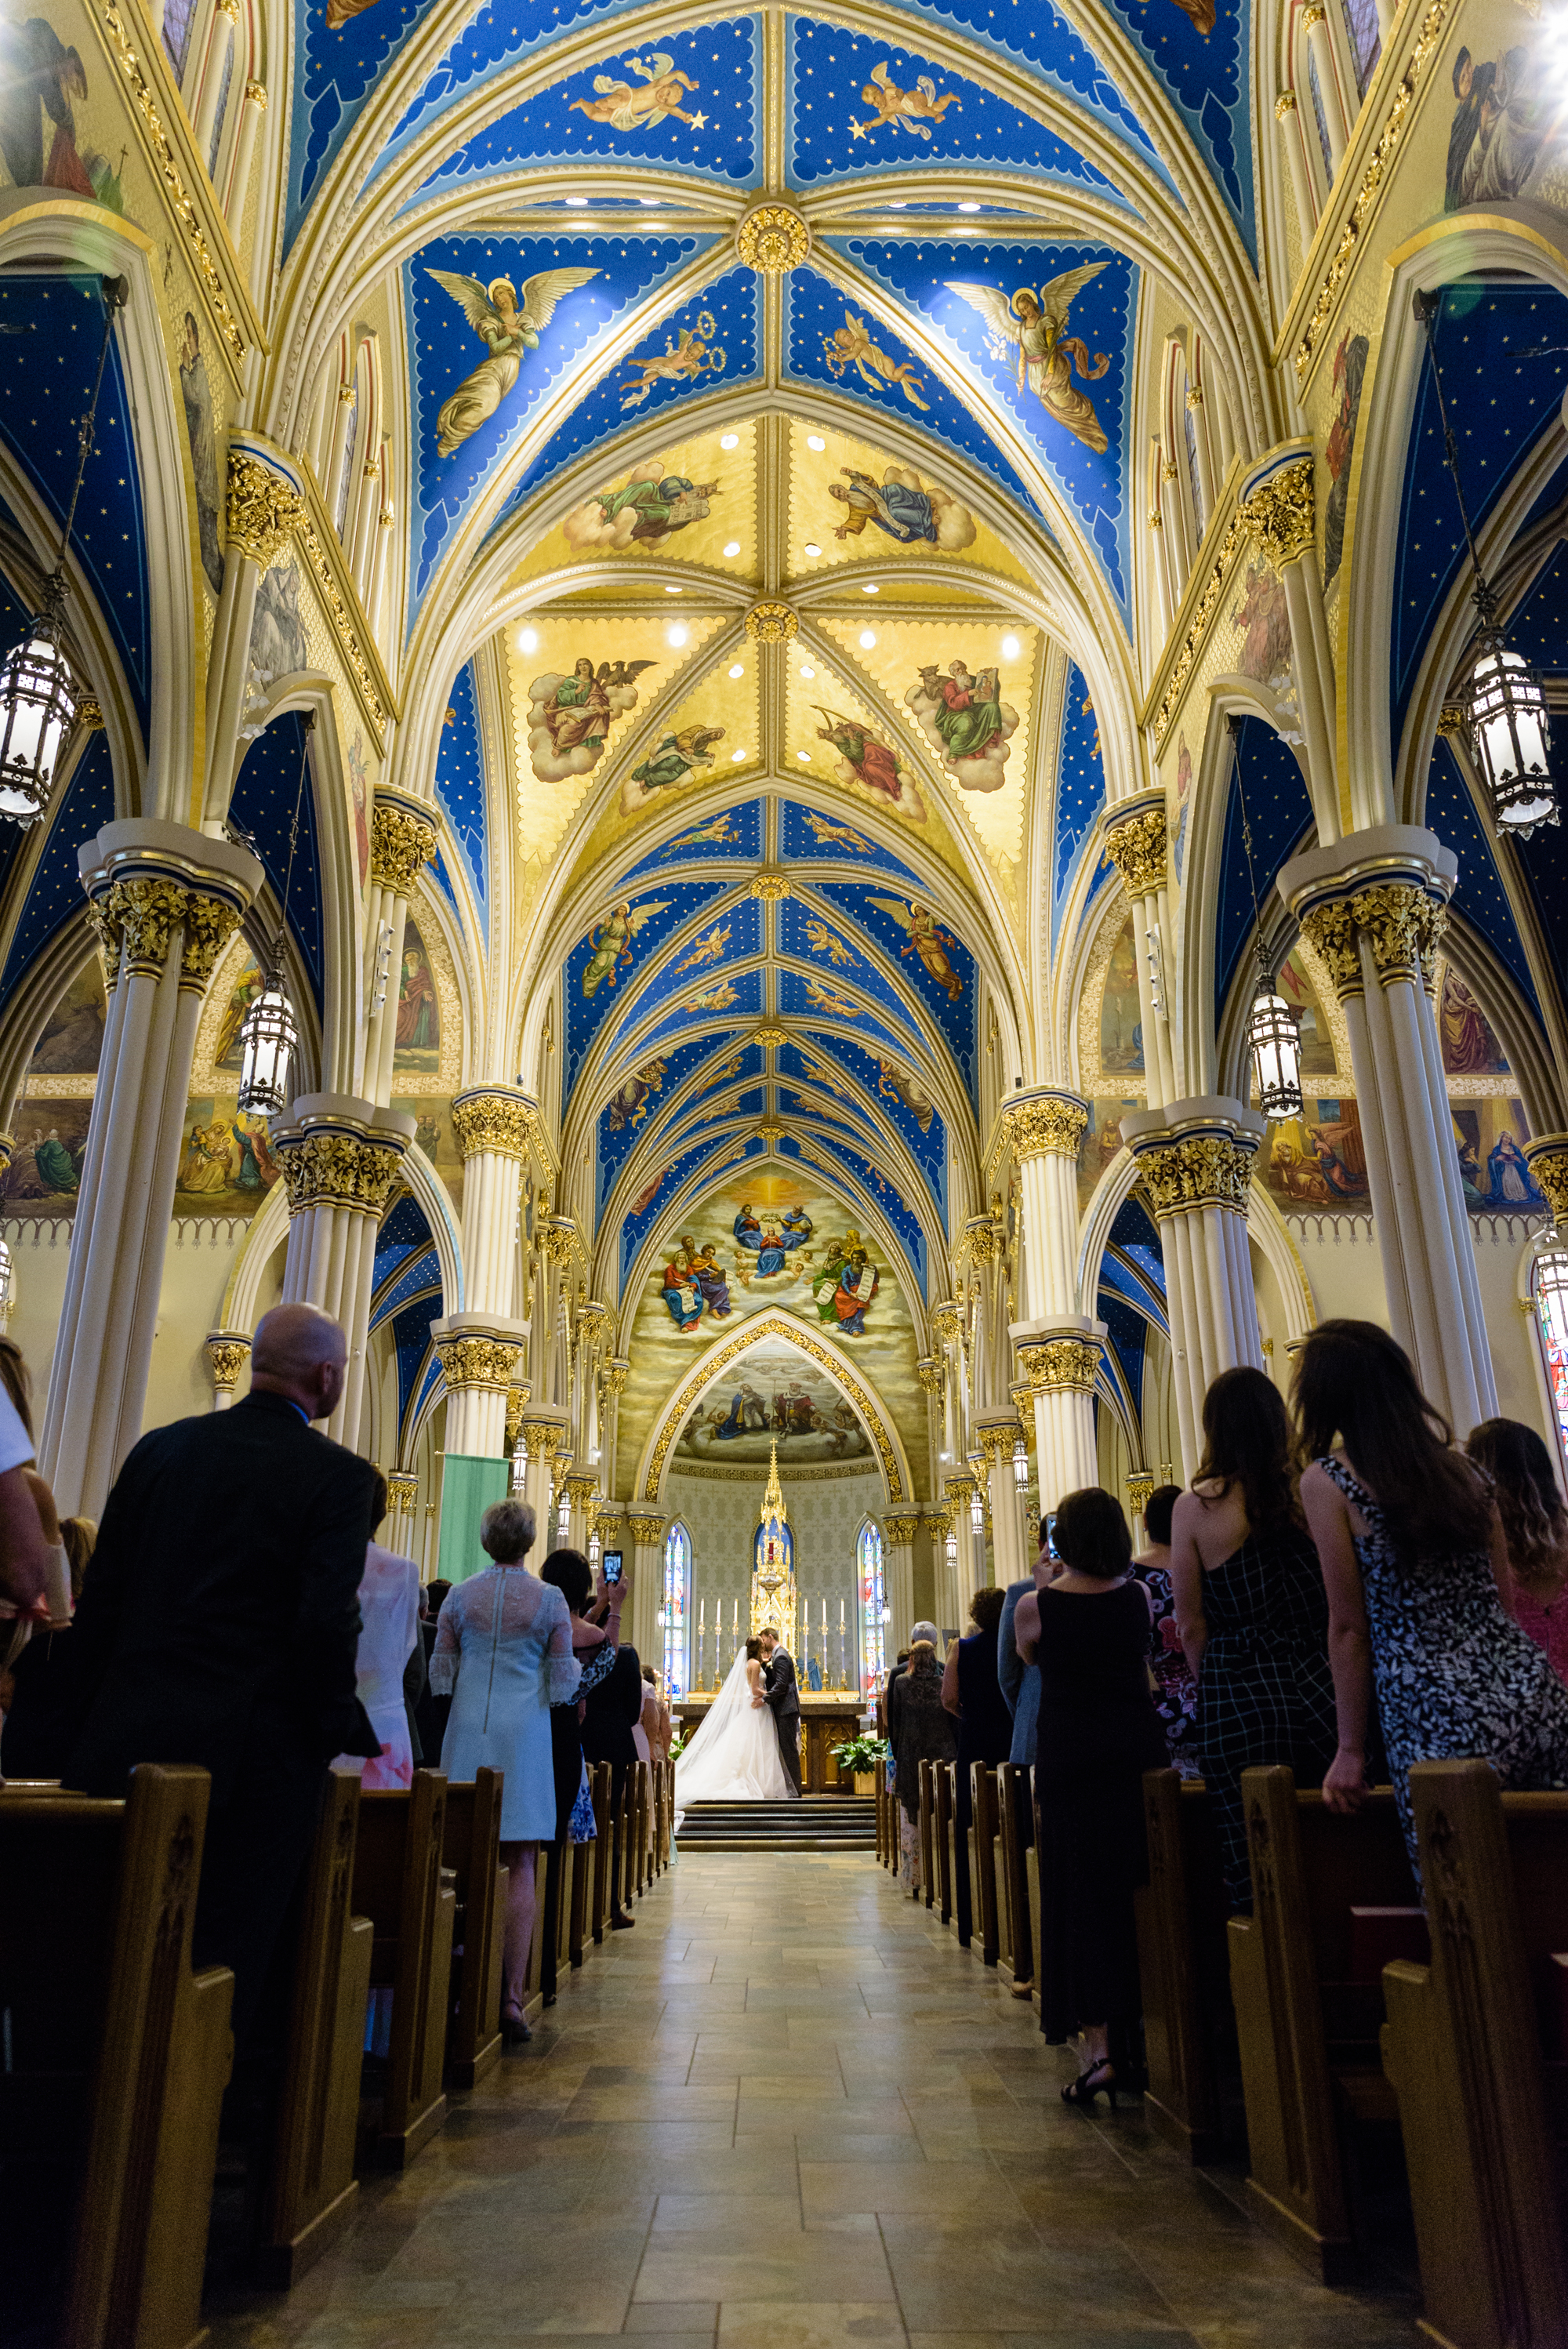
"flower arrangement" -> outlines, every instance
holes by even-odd
[[[890,1749],[884,1740],[862,1733],[830,1749],[830,1754],[841,1771],[861,1775],[872,1773],[877,1762],[888,1760]]]

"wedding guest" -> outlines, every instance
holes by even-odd
[[[448,1777],[471,1781],[481,1763],[504,1771],[500,1856],[510,1874],[503,1972],[502,2032],[509,2043],[531,2036],[524,2011],[527,1971],[534,1922],[537,1850],[553,1831],[555,1808],[550,1708],[575,1698],[581,1678],[567,1607],[560,1590],[529,1575],[523,1562],[535,1537],[535,1513],[528,1504],[509,1498],[488,1506],[480,1519],[480,1540],[494,1564],[455,1587],[442,1607],[429,1670],[432,1689],[453,1698],[441,1756]]]
[[[605,1623],[589,1619],[600,1608],[602,1598],[585,1554],[562,1547],[548,1554],[540,1568],[541,1580],[561,1590],[571,1617],[573,1651],[582,1672],[573,1699],[552,1706],[551,1725],[555,1808],[554,1827],[546,1880],[546,1904],[542,1947],[543,2002],[552,2004],[556,1992],[557,1909],[567,1846],[595,1840],[596,1828],[581,1733],[588,1692],[613,1670],[618,1650],[620,1614],[625,1586],[624,1581],[609,1587]]]
[[[1199,1685],[1195,1752],[1218,1826],[1226,1892],[1233,1911],[1251,1912],[1252,1890],[1241,1784],[1245,1768],[1286,1763],[1303,1785],[1316,1783],[1333,1757],[1336,1739],[1334,1684],[1327,1655],[1328,1612],[1315,1549],[1298,1505],[1288,1415],[1279,1392],[1261,1370],[1240,1365],[1216,1377],[1203,1402],[1204,1455],[1191,1489],[1180,1495],[1172,1510],[1170,1572],[1181,1648]]]
[[[638,1730],[633,1734],[643,1739],[638,1751],[645,1760],[666,1759],[671,1735],[669,1708],[663,1697],[658,1672],[653,1665],[645,1662],[641,1668],[645,1690],[643,1708]]]
[[[1049,1789],[1037,1807],[1040,1894],[1037,1956],[1043,2033],[1054,2044],[1079,2034],[1079,2073],[1060,2090],[1064,2103],[1088,2106],[1104,2090],[1115,2106],[1117,2087],[1134,2073],[1140,2004],[1133,1895],[1148,1877],[1141,1774],[1165,1764],[1164,1741],[1148,1686],[1150,1609],[1147,1593],[1130,1575],[1130,1534],[1114,1496],[1096,1486],[1074,1492],[1058,1504],[1053,1530],[1059,1568],[1047,1586],[1020,1599],[1015,1617],[1019,1651],[1037,1669],[1041,1685],[1037,1736],[1037,1782]]]
[[[1552,1457],[1539,1434],[1525,1423],[1496,1417],[1473,1429],[1465,1445],[1467,1455],[1490,1477],[1507,1549],[1510,1580],[1504,1600],[1517,1623],[1547,1655],[1558,1678],[1568,1683],[1568,1514],[1553,1472]]]
[[[438,1698],[429,1688],[428,1667],[438,1632],[440,1609],[452,1586],[448,1580],[438,1578],[427,1585],[421,1594],[420,1638],[424,1668],[420,1689],[414,1702],[415,1730],[425,1762],[431,1767],[438,1766],[450,1702],[449,1697]]]
[[[1322,1784],[1326,1804],[1340,1813],[1357,1809],[1365,1798],[1367,1723],[1375,1689],[1390,1774],[1414,1869],[1418,1857],[1407,1779],[1415,1762],[1475,1756],[1490,1761],[1508,1790],[1568,1786],[1568,1692],[1543,1652],[1504,1610],[1510,1574],[1503,1526],[1486,1477],[1455,1445],[1449,1426],[1421,1392],[1408,1357],[1387,1330],[1347,1318],[1320,1324],[1297,1356],[1293,1393],[1305,1457],[1300,1492],[1327,1588],[1339,1744]]]
[[[634,1739],[644,1706],[640,1660],[634,1646],[620,1642],[611,1670],[588,1691],[582,1723],[582,1746],[585,1763],[591,1767],[604,1761],[612,1769],[610,1815],[613,1823],[632,1816],[633,1773],[639,1758]],[[612,1868],[610,1877],[611,1928],[614,1930],[631,1930],[635,1921],[624,1909],[620,1870]],[[609,1588],[619,1593],[625,1584],[618,1583]]]
[[[373,1537],[367,1543],[358,1594],[361,1625],[356,1653],[356,1692],[380,1743],[380,1752],[364,1762],[361,1785],[366,1791],[410,1786],[414,1764],[409,1719],[404,1694],[405,1671],[412,1651],[419,1650],[419,1582],[417,1563],[386,1548],[373,1537],[387,1514],[387,1484],[380,1470],[374,1469]],[[356,1757],[340,1754],[335,1766],[344,1765]]]
[[[973,1630],[951,1644],[944,1674],[943,1704],[958,1723],[954,1817],[954,1904],[960,1944],[967,1945],[973,1933],[972,1892],[968,1864],[968,1832],[973,1820],[973,1768],[976,1764],[993,1768],[1009,1757],[1014,1721],[1002,1696],[998,1675],[997,1632],[1005,1601],[1005,1591],[995,1586],[975,1590],[968,1609]]]
[[[1171,1576],[1171,1539],[1172,1515],[1182,1488],[1171,1484],[1154,1488],[1144,1507],[1145,1548],[1134,1557],[1134,1568],[1150,1595],[1152,1623],[1150,1669],[1155,1683],[1155,1705],[1165,1734],[1170,1763],[1185,1778],[1202,1775],[1195,1750],[1199,1685],[1181,1645],[1177,1627],[1174,1592]]]
[[[88,1567],[91,1559],[98,1537],[98,1525],[93,1519],[81,1516],[77,1516],[59,1520],[61,1544],[65,1549],[69,1577],[72,1611],[79,1601]]]
[[[901,1883],[913,1898],[923,1890],[919,1832],[921,1761],[946,1764],[955,1759],[957,1741],[954,1723],[942,1703],[942,1675],[933,1638],[916,1636],[912,1642],[907,1666],[891,1678],[889,1692],[889,1735],[895,1764],[894,1787],[901,1811]],[[917,1635],[935,1628],[923,1624],[914,1627]]]

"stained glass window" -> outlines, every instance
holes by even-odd
[[[671,1525],[665,1539],[663,1606],[663,1667],[666,1696],[673,1701],[687,1692],[688,1669],[687,1646],[691,1576],[691,1542],[686,1527],[678,1520]]]
[[[1354,57],[1358,95],[1363,98],[1381,53],[1381,38],[1375,0],[1342,0],[1343,13]]]
[[[1568,1256],[1551,1239],[1537,1257],[1532,1276],[1532,1288],[1546,1375],[1560,1447],[1568,1462]]]
[[[1315,61],[1309,49],[1307,58],[1308,80],[1326,179],[1331,185],[1335,175],[1331,145],[1324,103]]]
[[[862,1527],[856,1546],[860,1601],[862,1692],[869,1692],[880,1685],[885,1667],[885,1592],[882,1537],[879,1526],[870,1519]]]

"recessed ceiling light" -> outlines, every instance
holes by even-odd
[[[585,197],[575,196],[565,198],[565,204],[571,208],[585,208],[588,201]]]
[[[1010,634],[1002,638],[1001,648],[1002,658],[1009,661],[1016,659],[1020,653],[1020,643],[1016,636]]]
[[[736,750],[731,755],[733,763],[739,763],[744,761],[748,755],[747,750],[743,747]]]
[[[675,647],[683,647],[688,640],[689,631],[685,624],[673,623],[665,630],[666,643]]]
[[[808,681],[814,680],[816,673],[813,667],[808,665],[802,665],[799,672],[802,678]]]
[[[894,202],[891,204],[890,208],[893,210],[901,211],[906,208],[905,202],[903,200]]]
[[[873,631],[867,629],[861,631],[859,637],[859,643],[861,649],[868,651],[875,647],[877,639]]]
[[[662,200],[650,196],[644,196],[639,198],[639,202],[645,207],[657,207]]]
[[[962,212],[970,213],[977,212],[980,208],[978,202],[966,201],[960,202],[958,208]]]
[[[531,626],[525,626],[520,631],[517,640],[517,649],[527,656],[537,652],[539,642],[538,632]]]
[[[814,451],[821,451],[825,450],[825,439],[819,435],[812,434],[808,436],[808,446]]]
[[[684,593],[684,588],[679,585],[666,585],[665,588],[666,595],[677,595]]]
[[[721,449],[728,450],[738,448],[739,436],[732,432],[721,436],[720,444]]]
[[[808,558],[817,558],[820,556],[822,551],[820,544],[813,543],[806,543],[803,551]]]
[[[723,552],[726,558],[732,559],[739,554],[740,549],[739,542],[732,541],[725,545]]]
[[[862,586],[862,593],[869,595],[874,595],[880,593],[880,586],[873,583],[864,583]]]
[[[799,763],[810,763],[811,754],[804,750],[797,752],[797,759]]]
[[[728,671],[728,675],[731,679],[740,679],[745,674],[744,665],[738,662],[732,665]]]

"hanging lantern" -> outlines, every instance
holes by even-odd
[[[525,1488],[529,1457],[526,1437],[520,1427],[511,1457],[511,1493],[515,1495],[522,1494]]]
[[[976,1481],[970,1497],[970,1514],[972,1533],[976,1537],[983,1536],[985,1528],[985,1497],[980,1485]]]
[[[1470,683],[1469,716],[1474,758],[1491,800],[1493,819],[1500,830],[1526,839],[1538,825],[1558,823],[1559,816],[1551,773],[1550,714],[1540,679],[1526,659],[1508,647],[1501,630],[1486,627],[1481,635]]]
[[[57,618],[47,611],[32,624],[29,637],[0,660],[0,814],[25,827],[40,820],[46,808],[59,759],[76,719],[78,690],[69,666],[57,641]]]
[[[1021,1496],[1027,1492],[1029,1474],[1027,1447],[1021,1431],[1015,1440],[1012,1454],[1012,1468],[1016,1492]]]
[[[1259,1106],[1267,1119],[1281,1120],[1300,1116],[1303,1107],[1300,1032],[1296,1015],[1275,988],[1272,975],[1264,966],[1248,1021],[1247,1039],[1253,1056]]]
[[[950,1568],[956,1569],[958,1559],[958,1538],[955,1527],[950,1523],[946,1533],[944,1546],[946,1563]]]
[[[596,1526],[590,1535],[587,1554],[591,1568],[597,1568],[601,1554],[601,1544],[598,1531]]]
[[[263,992],[246,1011],[240,1031],[242,1062],[237,1105],[242,1111],[272,1116],[282,1113],[289,1100],[289,1071],[298,1039],[297,1024],[282,985],[281,972],[275,967]]]
[[[1544,1335],[1550,1347],[1568,1353],[1568,1243],[1554,1226],[1543,1234],[1533,1266],[1533,1288]]]

